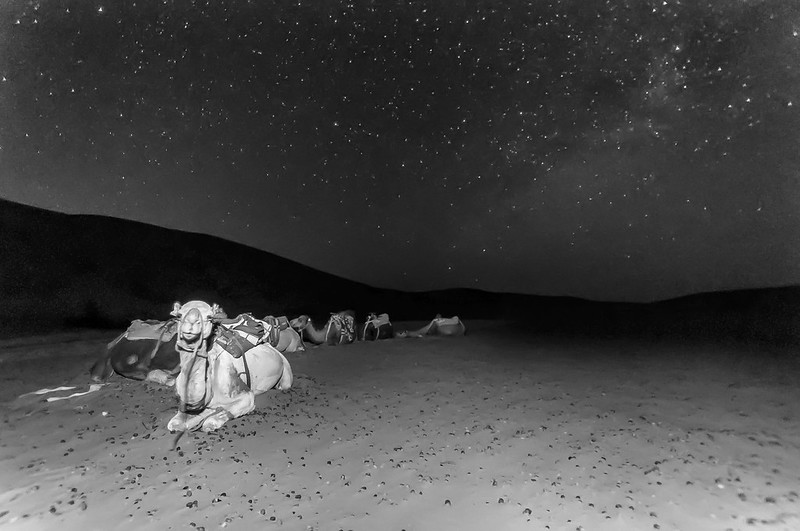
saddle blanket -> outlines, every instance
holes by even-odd
[[[143,320],[135,319],[130,325],[123,336],[129,340],[161,339],[162,342],[168,342],[177,332],[177,319],[172,319],[167,321],[147,320]]]

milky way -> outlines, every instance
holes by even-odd
[[[0,6],[0,197],[66,212],[110,215],[225,237],[372,285],[410,289],[464,287],[617,300],[650,300],[701,291],[800,283],[800,18],[794,1],[565,1],[290,2],[14,1]]]

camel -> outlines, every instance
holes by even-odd
[[[394,338],[393,326],[387,313],[383,313],[379,315],[375,313],[369,313],[366,321],[360,331],[360,339],[367,341]]]
[[[269,341],[280,353],[289,353],[301,351],[305,351],[305,346],[300,333],[291,326],[286,316],[275,317],[271,316],[266,316],[262,321],[269,324],[273,330],[279,330],[277,341]]]
[[[464,323],[460,320],[458,316],[454,316],[449,318],[444,318],[438,313],[435,318],[429,323],[420,329],[412,331],[404,331],[398,332],[397,337],[403,338],[410,337],[419,337],[435,335],[444,336],[458,336],[465,335],[466,331]]]
[[[167,321],[147,320],[137,319],[131,322],[127,330],[110,342],[90,370],[91,381],[95,383],[104,383],[114,373],[129,379],[154,382],[168,386],[174,385],[176,377],[180,370],[180,357],[176,348],[178,318],[173,318]],[[271,343],[280,353],[302,351],[306,348],[298,332],[289,326],[288,318],[268,316],[259,321],[264,327]],[[224,314],[217,314],[216,319],[224,318]]]
[[[167,428],[172,432],[182,432],[200,429],[210,432],[220,428],[228,421],[253,411],[255,407],[255,396],[274,388],[285,391],[292,386],[293,376],[290,364],[282,354],[268,343],[259,343],[237,358],[224,349],[214,338],[215,316],[220,310],[217,305],[212,306],[202,301],[192,301],[182,305],[176,301],[172,314],[179,318],[176,347],[180,355],[180,370],[175,383],[175,389],[181,404],[179,410],[168,423]]]
[[[180,358],[176,350],[177,330],[177,318],[164,321],[149,320],[145,321],[136,319],[132,322],[127,330],[110,342],[90,370],[91,380],[96,383],[103,383],[114,373],[130,379],[150,381],[170,386],[174,384],[175,378],[180,368]]]
[[[355,313],[351,310],[346,310],[332,314],[324,327],[319,329],[315,327],[311,319],[308,315],[302,315],[294,319],[290,322],[291,326],[300,333],[304,339],[316,345],[335,345],[351,343],[356,340]]]

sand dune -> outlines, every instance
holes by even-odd
[[[145,529],[436,530],[641,530],[800,529],[800,390],[797,385],[797,358],[779,350],[610,340],[548,340],[515,332],[501,322],[469,323],[466,337],[409,339],[316,348],[289,357],[297,379],[291,392],[260,395],[257,410],[211,434],[189,433],[171,450],[175,437],[165,428],[178,403],[171,389],[114,377],[99,391],[66,400],[46,402],[46,398],[88,390],[87,371],[106,335],[58,336],[1,345],[3,420],[0,442],[0,527],[11,530]],[[25,392],[70,383],[77,389],[20,397]]]

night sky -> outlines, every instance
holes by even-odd
[[[0,5],[0,197],[63,212],[108,215],[220,236],[375,286],[419,290],[459,287],[612,300],[648,301],[704,291],[800,284],[800,4],[796,0],[458,1],[191,1],[11,0]]]

